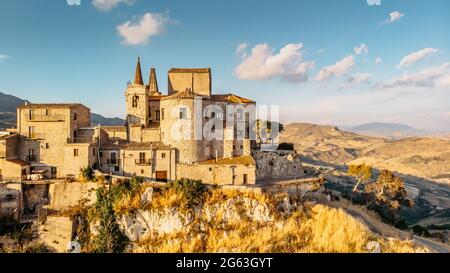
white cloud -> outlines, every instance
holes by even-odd
[[[325,81],[338,76],[342,75],[355,65],[354,57],[351,55],[349,55],[337,62],[333,65],[322,67],[318,74],[317,73],[316,80],[319,81]]]
[[[246,55],[245,51],[248,46],[248,44],[246,43],[239,43],[236,49],[235,54],[238,55],[242,56],[243,58],[247,56]]]
[[[124,39],[122,43],[132,45],[138,45],[147,44],[151,36],[157,35],[163,32],[165,28],[165,26],[169,21],[168,17],[162,14],[154,13],[146,13],[140,17],[135,17],[132,21],[128,21],[122,24],[117,27],[118,32]]]
[[[450,88],[450,72],[448,75],[444,76],[440,79],[438,80],[436,84],[438,87],[449,88]]]
[[[382,63],[382,59],[380,57],[376,57],[375,60],[375,64],[381,64]]]
[[[309,71],[314,68],[314,62],[304,62],[303,59],[301,49],[303,48],[303,44],[288,44],[284,47],[276,54],[274,54],[274,50],[265,43],[256,45],[252,50],[250,56],[244,58],[240,64],[235,68],[235,74],[239,79],[248,80],[259,80],[270,79],[275,77],[279,77],[283,80],[291,82],[302,82],[307,81]]]
[[[381,5],[381,0],[367,0],[367,4],[371,6],[376,5],[378,6]]]
[[[102,11],[108,11],[114,8],[120,4],[123,3],[130,5],[134,4],[135,2],[135,0],[93,0],[92,3],[96,8]]]
[[[10,58],[10,56],[9,55],[1,54],[0,55],[0,63],[4,62],[5,60]]]
[[[368,84],[371,82],[372,76],[371,74],[367,73],[361,73],[353,75],[347,77],[346,81],[339,87],[344,88],[349,88],[359,84],[365,83]]]
[[[390,18],[386,19],[385,23],[389,24],[399,20],[401,18],[406,14],[402,13],[401,13],[397,11],[396,11],[389,13],[389,17]]]
[[[402,58],[402,59],[398,65],[395,67],[399,68],[406,67],[411,65],[423,59],[429,55],[433,54],[438,52],[440,50],[433,48],[424,48],[424,49],[414,52]]]
[[[358,47],[354,47],[354,50],[355,54],[359,55],[362,54],[368,54],[368,50],[369,50],[368,46],[364,44],[362,44]]]
[[[386,83],[380,83],[376,85],[376,87],[385,88],[389,88],[403,86],[428,87],[432,88],[440,85],[445,86],[450,75],[450,61],[437,67],[428,68],[418,72],[410,74],[406,73],[401,76],[394,78]]]

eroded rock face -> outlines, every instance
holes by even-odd
[[[269,205],[261,202],[256,199],[243,196],[237,196],[212,205],[205,205],[204,207],[195,209],[193,213],[182,213],[177,207],[167,207],[163,209],[151,210],[138,210],[133,214],[121,216],[118,220],[119,226],[126,236],[132,241],[137,241],[146,237],[152,234],[169,234],[192,228],[192,224],[195,219],[200,217],[204,222],[227,223],[245,220],[245,219],[260,222],[270,222],[275,220],[272,214],[271,216]]]
[[[136,241],[145,237],[153,233],[163,234],[176,233],[193,221],[188,215],[181,213],[174,208],[164,208],[166,209],[150,211],[138,210],[132,215],[123,215],[118,221],[119,226],[126,236],[132,241]]]

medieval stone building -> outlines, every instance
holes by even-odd
[[[259,176],[268,180],[275,174],[279,176],[296,176],[302,169],[300,161],[290,160],[288,173],[282,166],[273,171],[274,162],[263,162],[264,168],[258,168],[251,151],[251,137],[255,118],[254,101],[232,94],[214,94],[212,88],[212,77],[210,68],[173,68],[169,70],[167,94],[160,93],[155,69],[151,67],[147,84],[143,79],[140,60],[138,59],[133,82],[128,84],[125,91],[126,121],[123,126],[91,126],[90,109],[80,104],[39,104],[27,103],[17,109],[17,128],[9,130],[0,135],[0,175],[3,180],[20,180],[33,179],[33,175],[43,175],[47,180],[79,175],[81,169],[89,166],[106,174],[125,176],[137,175],[151,180],[162,181],[172,181],[183,177],[202,180],[207,183],[240,185],[255,184]]]

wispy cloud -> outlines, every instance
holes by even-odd
[[[314,68],[314,62],[304,61],[301,50],[303,48],[303,44],[288,44],[279,51],[279,53],[275,54],[273,49],[268,46],[267,43],[255,45],[248,57],[244,57],[243,61],[236,67],[235,74],[239,79],[248,80],[259,80],[270,79],[276,77],[280,77],[282,80],[290,82],[303,82],[308,80],[308,72]]]
[[[374,64],[381,64],[382,63],[382,59],[380,57],[376,57],[374,62],[376,63]]]
[[[10,58],[10,56],[5,54],[0,54],[0,63],[4,62],[5,60]]]
[[[364,54],[368,54],[369,49],[367,45],[363,44],[359,45],[361,46],[354,47],[354,51],[356,55]]]
[[[395,67],[400,68],[401,68],[409,66],[419,61],[432,54],[436,53],[440,50],[439,49],[433,48],[424,48],[424,49],[414,52],[413,52],[406,56],[402,58],[402,59],[398,65]]]
[[[322,67],[318,74],[317,73],[316,80],[319,81],[326,81],[334,77],[337,77],[342,75],[355,65],[354,57],[351,55],[349,55],[332,65]]]
[[[448,83],[447,81],[450,76],[450,61],[439,66],[425,69],[415,73],[406,73],[401,76],[392,79],[386,82],[382,82],[375,85],[375,88],[387,88],[407,86],[422,87],[426,87],[433,88],[439,86],[444,86]]]
[[[169,17],[165,14],[155,13],[146,13],[142,16],[134,17],[133,19],[122,24],[117,27],[119,35],[123,37],[123,43],[130,45],[139,45],[148,44],[150,40],[150,37],[160,34],[165,31],[165,27],[169,21]]]
[[[247,43],[239,43],[236,49],[235,54],[244,58],[246,57],[246,54],[245,50],[247,49],[248,45]]]
[[[351,75],[347,77],[345,81],[340,87],[343,88],[349,88],[359,84],[365,83],[368,84],[371,82],[372,76],[371,74],[367,73],[360,73],[352,75]]]
[[[133,5],[135,2],[135,0],[93,0],[92,2],[93,6],[102,11],[108,11],[114,8],[119,5],[119,4],[124,3],[128,5]]]
[[[405,16],[405,13],[401,13],[397,11],[396,11],[389,13],[389,19],[388,17],[385,21],[386,24],[390,24],[401,19],[401,18]]]

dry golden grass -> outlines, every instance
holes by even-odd
[[[274,252],[297,253],[315,253],[319,252],[344,253],[367,252],[366,246],[369,241],[374,240],[380,242],[383,252],[426,252],[426,249],[416,247],[411,241],[391,240],[389,241],[375,238],[362,223],[348,215],[343,210],[330,208],[322,205],[316,205],[307,212],[298,211],[287,219],[269,223],[257,223],[249,221],[244,221],[227,225],[217,225],[217,223],[203,223],[207,231],[197,233],[189,232],[183,232],[161,236],[153,235],[144,240],[140,241],[134,251],[151,253],[208,252],[216,253],[233,252],[268,253]]]

